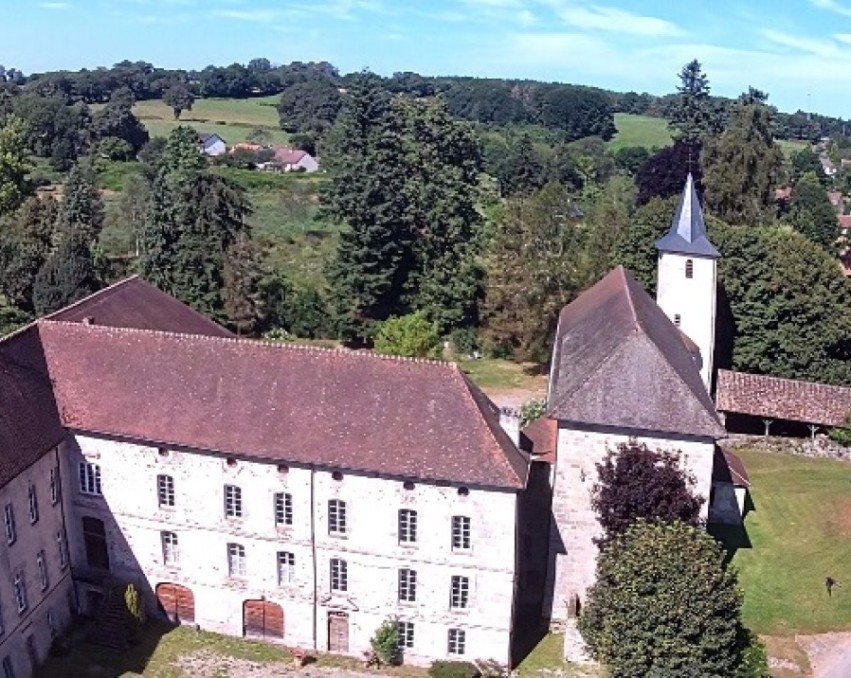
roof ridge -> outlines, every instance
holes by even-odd
[[[371,359],[378,359],[390,362],[422,364],[452,370],[461,371],[457,363],[445,360],[384,354],[373,351],[348,349],[344,347],[328,347],[290,342],[279,342],[268,340],[234,336],[230,337],[194,334],[144,328],[119,327],[93,324],[88,326],[78,322],[51,319],[46,316],[36,320],[32,324],[41,325],[67,326],[75,329],[84,328],[89,331],[117,334],[128,334],[166,336],[192,342],[211,342],[232,343],[248,345],[263,345],[280,350],[302,351],[316,353],[337,353]]]
[[[139,274],[134,274],[110,285],[102,289],[92,293],[70,304],[64,306],[35,320],[34,323],[45,319],[48,320],[58,314],[77,307],[94,298],[101,296],[137,279],[146,282]]]
[[[626,270],[623,265],[619,265],[616,270],[617,270],[621,277],[626,296],[627,302],[635,327],[643,332],[644,331],[644,327],[640,320],[632,295],[632,290]]]

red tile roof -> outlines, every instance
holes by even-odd
[[[844,229],[851,228],[851,215],[838,215],[837,220],[838,218],[838,223],[840,228]]]
[[[389,476],[515,489],[525,486],[529,457],[517,449],[499,426],[498,410],[453,363],[396,358],[366,353],[202,336],[42,321],[38,328],[63,425],[71,429],[163,445],[216,452],[252,458],[384,474]]]
[[[826,426],[846,426],[846,417],[851,409],[851,388],[797,380],[722,370],[717,374],[716,403],[718,411],[743,414],[765,418],[795,421]]]
[[[521,431],[520,442],[520,447],[531,454],[534,461],[541,461],[552,464],[556,463],[557,447],[558,422],[548,417],[542,417],[531,422]]]
[[[275,150],[275,161],[282,164],[288,165],[292,165],[296,164],[304,158],[308,154],[304,151],[287,147],[277,147]]]

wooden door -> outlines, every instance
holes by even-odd
[[[348,613],[339,611],[329,611],[328,616],[328,648],[329,652],[345,654],[349,652],[349,624]]]
[[[165,583],[157,586],[156,593],[159,604],[166,615],[172,622],[178,624],[195,622],[194,595],[190,588],[175,584]]]
[[[83,527],[83,532],[87,561],[89,567],[107,570],[109,570],[109,561],[108,548],[104,524],[101,520],[91,517],[83,517],[82,521]]]
[[[258,600],[246,600],[243,606],[243,631],[245,636],[251,636],[263,638],[271,638],[284,639],[284,613],[281,606],[268,601]]]

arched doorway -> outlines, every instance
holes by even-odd
[[[284,639],[284,611],[280,605],[265,600],[245,600],[243,607],[243,631],[245,636],[265,638]]]
[[[178,624],[194,622],[195,618],[194,595],[190,588],[176,584],[168,583],[161,583],[156,588],[156,594],[159,605],[171,622]]]
[[[109,570],[109,558],[107,541],[104,523],[102,520],[92,517],[82,517],[83,534],[87,561],[89,567],[101,569],[105,570]]]

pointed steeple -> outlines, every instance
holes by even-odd
[[[670,229],[667,234],[656,242],[656,248],[663,252],[687,254],[711,258],[719,258],[720,254],[708,239],[702,212],[691,172],[689,174]]]

